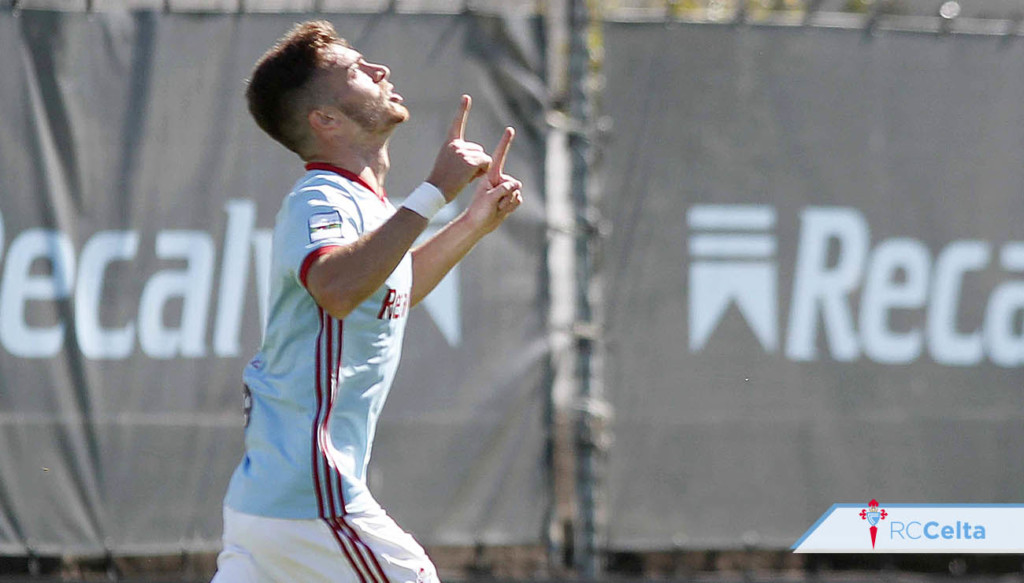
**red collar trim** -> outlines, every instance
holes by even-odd
[[[310,162],[305,165],[306,171],[325,171],[332,172],[361,185],[377,195],[380,200],[384,201],[387,197],[386,191],[378,192],[368,184],[358,175],[346,169],[324,162]]]

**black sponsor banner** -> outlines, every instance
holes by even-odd
[[[24,10],[0,15],[0,169],[0,514],[0,553],[171,553],[219,548],[221,498],[242,452],[241,368],[258,347],[266,305],[270,231],[281,200],[302,172],[301,161],[260,133],[244,109],[244,82],[254,61],[301,15],[171,15],[152,12],[78,14]],[[463,91],[475,96],[466,136],[492,149],[506,123],[521,129],[506,168],[532,186],[521,212],[475,250],[411,318],[402,369],[383,415],[370,480],[382,503],[425,543],[536,541],[545,504],[540,478],[543,392],[539,388],[546,345],[540,287],[544,243],[540,191],[543,148],[536,117],[539,62],[535,22],[454,16],[330,15],[340,33],[371,59],[385,63],[414,115],[393,139],[388,191],[397,203],[427,175]]]
[[[681,548],[788,547],[834,502],[978,503],[1021,502],[1019,449],[1024,445],[1024,165],[1024,46],[998,38],[791,28],[609,24],[605,31],[608,80],[604,105],[616,121],[603,172],[603,212],[615,227],[605,252],[608,323],[608,391],[615,408],[615,446],[610,455],[608,513],[611,548]]]
[[[997,38],[781,28],[608,24],[605,110],[616,122],[604,168],[602,209],[615,226],[604,250],[608,335],[607,388],[615,409],[615,440],[608,467],[608,539],[612,548],[788,547],[832,502],[1020,502],[1021,392],[1024,388],[1024,166],[1023,48]],[[0,15],[0,78],[0,145],[0,462],[0,553],[172,552],[218,548],[221,496],[241,451],[240,369],[259,344],[269,231],[280,200],[300,171],[296,158],[261,135],[243,111],[242,84],[257,56],[299,17],[274,15],[71,14],[26,11]],[[400,522],[429,544],[535,542],[542,528],[542,361],[546,348],[542,307],[543,206],[538,195],[466,260],[430,301],[411,315],[405,359],[380,425],[370,486]],[[540,191],[543,163],[537,22],[447,16],[339,15],[331,20],[366,55],[387,64],[414,117],[395,137],[388,190],[397,201],[425,176],[462,90],[475,96],[468,136],[489,148],[509,121],[520,129],[508,168]]]

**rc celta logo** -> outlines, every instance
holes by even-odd
[[[884,509],[873,498],[866,507],[862,504],[835,504],[793,545],[792,550],[797,553],[1020,553],[1024,550],[1024,504],[887,504]],[[868,533],[863,532],[866,525]]]
[[[872,548],[875,549],[879,522],[885,519],[888,515],[885,509],[880,509],[877,501],[873,499],[869,502],[868,508],[861,510],[860,515],[861,519],[868,521]]]

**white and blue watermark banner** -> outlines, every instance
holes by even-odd
[[[1024,504],[880,504],[873,499],[869,504],[834,504],[791,548],[796,553],[1024,553]]]

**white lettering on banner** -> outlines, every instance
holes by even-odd
[[[949,245],[940,255],[936,263],[933,301],[929,307],[927,322],[930,352],[935,360],[941,363],[956,366],[969,366],[979,363],[984,358],[981,332],[962,333],[957,330],[956,323],[962,282],[968,272],[982,270],[989,263],[990,245],[981,241],[957,241]]]
[[[768,352],[774,352],[777,346],[777,322],[775,297],[776,267],[772,261],[776,248],[775,240],[768,231],[774,227],[776,217],[774,209],[759,205],[734,205],[730,206],[702,205],[692,209],[687,218],[692,233],[689,243],[691,256],[696,258],[690,266],[690,344],[692,350],[699,350],[706,344],[718,321],[733,301],[750,324],[762,346]]]
[[[226,230],[218,297],[218,310],[214,331],[214,349],[217,354],[226,355],[238,355],[240,351],[239,336],[244,305],[244,298],[249,275],[249,267],[248,254],[253,235],[256,213],[255,205],[251,201],[241,200],[234,200],[227,203],[228,222]]]
[[[867,253],[869,237],[867,223],[856,210],[843,208],[808,208],[803,212],[786,347],[786,354],[791,360],[806,361],[815,360],[818,314],[820,309],[828,344],[835,360],[850,361],[859,357],[860,349],[847,299],[859,282]],[[829,246],[831,239],[839,243],[838,259],[835,266],[829,267]]]
[[[990,298],[985,314],[984,335],[985,343],[990,357],[996,364],[1007,367],[1020,366],[1024,361],[1024,333],[1015,330],[1016,323],[1024,319],[1024,281],[1005,283],[995,290]],[[1000,264],[1003,269],[1009,271],[1024,272],[1024,242],[1007,243],[1002,249],[1000,255]]]
[[[164,231],[157,234],[156,243],[157,257],[163,259],[187,259],[187,268],[183,270],[164,270],[151,277],[142,292],[139,317],[140,331],[140,345],[145,353],[155,358],[168,359],[178,356],[195,357],[205,356],[205,329],[211,288],[214,259],[214,244],[209,234],[197,231]],[[165,327],[164,318],[165,306],[173,297],[181,297],[183,301],[180,329]]]
[[[110,266],[138,260],[141,235],[136,231],[102,231],[94,234],[83,243],[76,272],[76,251],[67,234],[32,227],[13,237],[9,247],[6,243],[4,217],[0,214],[0,348],[20,358],[51,358],[61,353],[70,337],[85,358],[97,360],[122,360],[131,357],[137,345],[149,357],[160,359],[205,357],[210,352],[217,357],[237,357],[241,350],[241,333],[250,287],[250,273],[254,275],[260,330],[264,330],[268,312],[273,231],[256,228],[257,206],[252,200],[234,199],[224,204],[227,216],[219,274],[215,274],[218,253],[211,234],[201,231],[168,230],[156,232],[154,253],[158,259],[184,263],[184,268],[163,270],[147,276],[139,300],[137,318],[115,323],[101,321],[101,307],[110,302],[103,296]],[[461,343],[457,270],[453,270],[424,301],[428,313],[452,347]],[[52,305],[52,321],[41,321],[47,312],[27,309],[30,302]],[[180,305],[180,322],[167,323],[169,307]],[[446,222],[454,216],[454,210],[440,212],[435,219]],[[71,319],[57,305],[69,300]],[[47,275],[40,269],[31,270],[37,262],[49,264]],[[215,313],[210,316],[213,293],[217,295]],[[206,344],[212,318],[212,343]],[[431,233],[438,228],[432,222]]]
[[[422,305],[450,346],[461,346],[462,338],[460,286],[460,267],[456,264],[437,285],[434,290],[423,299]],[[427,240],[435,234],[445,225],[455,218],[459,211],[456,205],[446,205],[432,219],[426,230],[417,240],[417,245]]]
[[[902,333],[891,330],[888,325],[890,312],[895,309],[913,309],[923,307],[927,301],[928,279],[931,259],[925,244],[913,239],[893,239],[882,242],[872,253],[863,293],[859,320],[865,354],[875,362],[890,363],[911,362],[921,355],[923,342],[921,331],[913,329]],[[904,281],[900,282],[897,278],[900,273],[904,274]]]
[[[261,314],[260,331],[265,329],[269,312],[270,282],[270,273],[272,250],[273,234],[272,230],[256,230],[252,236],[252,246],[256,257],[261,259],[256,262],[256,268],[257,296],[259,304],[259,312]],[[238,302],[241,303],[241,297]],[[229,356],[234,354],[225,354]]]
[[[54,302],[68,298],[73,284],[75,265],[74,251],[68,236],[55,231],[40,229],[29,229],[14,239],[7,253],[0,285],[0,341],[8,351],[17,356],[28,358],[45,358],[54,356],[61,350],[65,335],[65,325],[59,320],[51,326],[32,326],[26,320],[26,303],[34,300]],[[48,260],[52,267],[52,273],[48,275],[31,274],[31,266],[38,260]]]
[[[991,268],[996,255],[991,243],[979,240],[952,241],[936,255],[934,262],[927,246],[917,239],[901,237],[884,240],[871,249],[870,228],[860,210],[843,207],[807,207],[800,214],[800,228],[784,348],[785,357],[794,361],[818,361],[818,336],[822,330],[829,357],[839,361],[854,361],[863,357],[879,363],[898,364],[913,362],[926,353],[937,363],[950,366],[973,366],[987,360],[1001,367],[1024,366],[1024,279],[1000,281],[988,296],[980,329],[963,330],[958,327],[964,282],[971,274]],[[760,205],[696,205],[689,210],[690,243],[689,320],[691,353],[701,351],[733,302],[767,352],[774,352],[777,321],[777,275],[774,240],[763,236],[706,234],[706,230],[765,230],[774,225],[774,210]],[[1024,241],[1011,241],[999,248],[997,265],[1007,273],[1024,273]],[[924,324],[904,330],[893,329],[890,319],[896,310],[922,312]]]
[[[77,342],[85,357],[93,359],[124,359],[133,351],[135,332],[134,323],[130,322],[120,329],[105,329],[101,326],[99,316],[102,299],[104,276],[107,266],[116,261],[127,261],[135,258],[138,248],[139,238],[137,232],[119,231],[108,231],[98,233],[88,240],[81,252],[79,275],[74,298]]]
[[[148,278],[141,294],[137,319],[109,328],[101,322],[100,311],[108,268],[116,262],[131,262],[139,256],[139,234],[135,231],[102,231],[91,236],[82,246],[77,273],[74,247],[65,233],[31,227],[14,237],[7,248],[2,213],[0,218],[0,346],[12,355],[24,358],[51,358],[64,350],[70,324],[74,328],[74,339],[85,358],[118,360],[130,357],[137,342],[144,354],[156,359],[206,357],[206,339],[216,260],[215,244],[209,232],[170,230],[155,233],[155,257],[171,261],[184,261],[184,268],[161,270]],[[239,338],[251,261],[255,259],[256,286],[262,325],[265,321],[269,289],[271,231],[255,229],[255,203],[245,200],[231,200],[226,205],[228,217],[220,275],[213,338],[213,354],[219,357],[236,357],[240,351]],[[30,322],[26,312],[30,301],[53,304],[54,322]],[[175,326],[164,321],[169,303],[180,301],[181,321]],[[73,307],[73,322],[65,322],[55,305],[68,299]],[[46,261],[51,266],[47,275],[31,271],[34,263]]]

